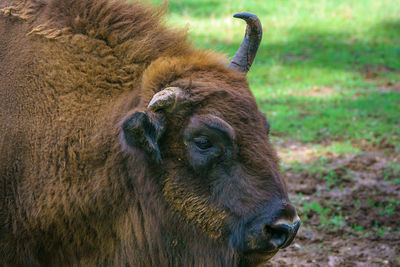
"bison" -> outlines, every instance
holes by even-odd
[[[225,57],[214,52],[196,49],[187,39],[185,31],[167,28],[163,23],[164,8],[135,2],[127,3],[120,0],[1,0],[0,6],[0,266],[249,266],[261,264],[292,242],[300,223],[295,208],[289,201],[285,184],[280,175],[277,155],[268,139],[269,124],[258,108],[246,81],[246,73],[250,67],[261,39],[261,25],[256,16],[244,12],[235,16],[248,22],[245,39],[229,66]]]

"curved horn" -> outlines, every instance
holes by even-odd
[[[258,48],[262,38],[262,26],[260,21],[256,15],[246,12],[238,13],[234,15],[235,18],[239,18],[245,20],[247,24],[245,36],[243,41],[240,47],[232,59],[232,60],[228,67],[236,70],[240,72],[248,72],[256,55]]]
[[[164,89],[155,94],[152,98],[147,107],[150,110],[155,111],[163,109],[172,110],[174,110],[180,101],[185,99],[185,95],[181,88],[177,87],[168,87]]]

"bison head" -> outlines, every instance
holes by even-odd
[[[237,263],[245,265],[256,265],[270,258],[280,249],[288,246],[294,238],[300,224],[295,208],[289,201],[285,184],[280,175],[278,158],[268,139],[269,124],[265,116],[258,110],[255,100],[248,87],[245,75],[252,62],[261,37],[261,26],[258,19],[254,15],[243,13],[236,16],[246,20],[248,24],[245,39],[228,68],[221,66],[207,66],[201,59],[212,55],[205,53],[187,60],[178,59],[160,60],[154,63],[157,67],[157,75],[161,75],[166,85],[147,97],[143,95],[141,107],[133,109],[122,121],[121,126],[122,143],[132,155],[141,154],[145,156],[151,174],[148,179],[154,179],[159,189],[159,197],[176,225],[165,226],[170,232],[172,227],[178,228],[175,235],[179,235],[179,229],[185,229],[190,226],[210,240],[229,250]]]

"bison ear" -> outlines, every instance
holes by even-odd
[[[121,127],[123,134],[123,141],[130,147],[139,148],[143,150],[155,160],[159,163],[161,162],[161,155],[159,147],[158,142],[165,130],[161,114],[155,113],[144,110],[142,111],[136,111],[125,118],[122,123]]]

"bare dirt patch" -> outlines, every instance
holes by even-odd
[[[388,82],[384,84],[379,87],[379,90],[383,92],[393,92],[400,93],[400,81],[395,83],[391,82]]]
[[[294,141],[291,141],[284,144],[282,144],[279,150],[279,155],[284,161],[288,163],[293,161],[297,161],[302,163],[306,163],[312,161],[315,157],[315,153],[317,152],[316,148],[304,143]]]
[[[305,163],[313,165],[313,171],[306,167],[302,169],[295,168],[286,170],[285,174],[292,200],[296,203],[303,222],[295,241],[290,247],[278,253],[267,266],[400,266],[400,196],[399,171],[400,157],[392,148],[372,146],[367,148],[362,148],[363,152],[355,155],[332,155],[318,168],[312,161],[318,165],[319,159],[308,155]],[[290,149],[290,145],[284,145],[283,149]]]
[[[400,73],[400,71],[393,68],[381,65],[374,66],[366,65],[361,71],[362,74],[364,74],[365,78],[373,80],[379,77],[380,76],[379,73],[381,72],[385,72]]]
[[[361,73],[364,77],[366,81],[373,82],[378,82],[379,85],[378,88],[381,92],[388,93],[392,92],[399,93],[400,93],[400,81],[395,82],[389,81],[383,82],[385,81],[380,81],[380,77],[382,73],[396,73],[400,75],[400,70],[398,70],[388,67],[380,65],[376,66],[366,66],[360,71]]]
[[[332,86],[312,86],[309,90],[305,91],[295,91],[290,93],[290,95],[298,96],[317,97],[325,97],[335,95],[335,88]]]

